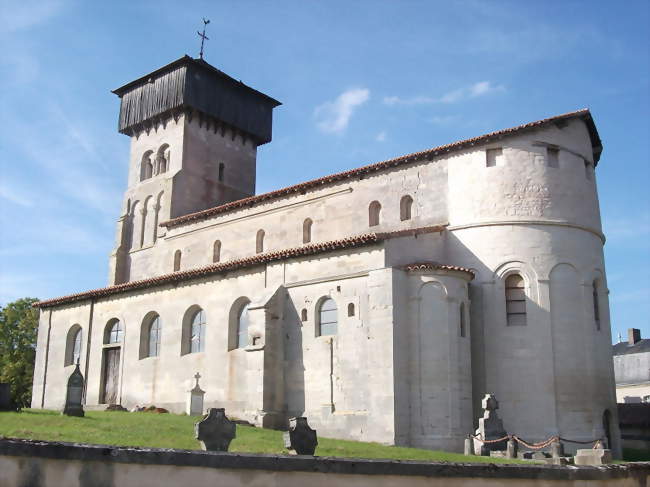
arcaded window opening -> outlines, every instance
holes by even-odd
[[[523,277],[518,274],[511,274],[506,278],[505,285],[507,324],[509,326],[524,326],[527,324],[526,305],[525,283]]]
[[[600,314],[599,291],[598,281],[594,279],[592,286],[592,296],[594,312],[594,317],[596,328],[598,331],[601,329]]]
[[[265,234],[264,230],[261,229],[257,231],[256,237],[256,253],[262,253],[264,250],[264,242]]]
[[[107,324],[105,329],[104,338],[104,344],[114,344],[121,343],[123,339],[123,326],[119,320],[113,317]]]
[[[153,151],[149,150],[149,151],[145,152],[142,158],[141,162],[140,181],[143,181],[152,177],[154,172],[154,169],[152,159]]]
[[[486,150],[486,167],[494,167],[501,164],[500,163],[502,159],[503,155],[502,148],[494,148]]]
[[[213,263],[217,263],[220,262],[221,244],[220,240],[216,240],[213,245],[213,255],[212,259]]]
[[[312,236],[312,229],[313,221],[309,218],[308,218],[304,220],[303,225],[303,242],[304,244],[309,243],[311,242]]]
[[[318,318],[318,336],[337,335],[338,315],[337,306],[335,302],[332,298],[326,298],[321,303],[318,308],[317,314]]]
[[[64,366],[74,365],[80,360],[82,343],[82,328],[77,323],[69,329],[66,340],[66,345]]]
[[[548,167],[557,168],[559,168],[559,149],[557,148],[547,147],[547,163]]]
[[[400,203],[400,221],[410,220],[412,215],[412,208],[413,200],[410,195],[406,195],[401,198]]]
[[[179,271],[181,267],[181,262],[182,254],[181,250],[176,250],[174,254],[174,258],[173,269],[174,272]]]
[[[371,227],[379,225],[380,221],[381,204],[377,201],[372,201],[369,206],[369,226]]]

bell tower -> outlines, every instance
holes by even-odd
[[[236,80],[204,61],[187,55],[113,91],[121,100],[118,131],[131,138],[128,184],[117,229],[116,247],[111,256],[109,284],[118,284],[130,281],[131,253],[153,248],[165,232],[159,226],[160,222],[251,196],[255,194],[257,147],[272,140],[272,111],[280,102]]]

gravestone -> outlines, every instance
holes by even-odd
[[[563,444],[559,441],[554,441],[551,445],[551,456],[554,458],[559,458],[564,457],[564,453]]]
[[[596,448],[591,449],[578,449],[574,459],[574,465],[604,465],[612,462],[611,449]]]
[[[194,377],[196,381],[195,386],[189,391],[189,395],[187,404],[186,413],[191,416],[203,415],[204,409],[204,399],[205,391],[202,390],[199,385],[199,379],[202,376],[197,372]]]
[[[195,424],[195,436],[201,443],[202,449],[208,451],[228,451],[230,443],[236,435],[236,425],[226,417],[224,408],[210,408],[205,418]]]
[[[300,455],[314,455],[317,444],[318,446],[317,436],[317,432],[308,425],[306,417],[295,417],[289,419],[289,431],[284,433],[284,444],[290,453]]]
[[[12,410],[11,403],[11,392],[9,383],[0,383],[0,411],[8,411]]]
[[[468,456],[470,455],[474,455],[473,442],[473,440],[470,435],[469,437],[464,440],[464,455]]]
[[[475,434],[483,440],[495,440],[507,436],[507,434],[503,426],[503,422],[498,416],[496,409],[498,409],[498,403],[492,394],[486,394],[482,401],[483,417],[479,419],[479,426]],[[476,438],[474,441],[474,450],[482,455],[489,455],[489,451],[499,451],[506,450],[507,444],[507,440],[491,443],[484,443]]]
[[[84,412],[82,404],[82,400],[84,384],[84,379],[79,367],[79,362],[77,362],[75,369],[70,376],[68,380],[66,392],[66,401],[62,414],[71,416],[84,417]]]
[[[509,439],[507,443],[506,456],[508,458],[512,459],[517,458],[517,455],[518,445],[515,439]]]

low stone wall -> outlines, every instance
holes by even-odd
[[[436,463],[301,456],[286,456],[226,453],[167,449],[153,449],[74,444],[0,438],[0,486],[5,487],[114,487],[151,487],[209,485],[259,487],[309,487],[332,486],[377,487],[400,486],[417,487],[504,486],[601,486],[640,487],[650,485],[650,463],[642,463],[601,467],[565,467],[545,465],[515,465]]]

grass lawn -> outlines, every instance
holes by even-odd
[[[62,416],[59,412],[27,409],[20,413],[0,412],[0,436],[32,439],[127,446],[187,449],[200,449],[199,443],[194,437],[194,425],[200,418],[181,415],[144,413],[110,412],[87,412],[84,418]],[[460,462],[525,463],[521,461],[475,456],[465,456],[461,454],[438,451],[388,446],[372,443],[330,439],[319,437],[316,455],[323,456],[362,458],[379,458],[405,460]],[[236,438],[232,441],[229,452],[288,454],[283,447],[282,432],[278,431],[238,425]]]

